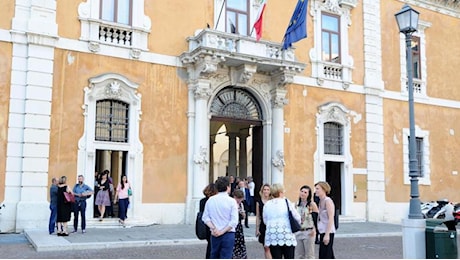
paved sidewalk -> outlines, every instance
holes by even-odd
[[[67,237],[62,237],[55,235],[49,235],[46,229],[40,230],[27,230],[23,233],[37,251],[52,251],[57,249],[64,250],[90,249],[111,248],[140,247],[146,246],[185,244],[205,244],[206,240],[200,240],[196,238],[194,225],[168,225],[155,225],[140,227],[96,228],[88,228],[84,235],[80,232],[71,234]],[[367,237],[390,236],[401,236],[402,232],[401,225],[384,223],[368,222],[351,222],[347,223],[341,223],[335,237]],[[255,232],[255,224],[250,222],[250,229],[244,228],[245,236],[245,241],[256,241]]]

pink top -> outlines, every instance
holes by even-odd
[[[124,189],[121,188],[121,184],[118,184],[117,188],[118,196],[119,199],[125,199],[129,197],[128,194],[128,190],[130,186],[130,185],[129,181],[128,183],[125,183]]]

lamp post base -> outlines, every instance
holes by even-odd
[[[411,219],[405,218],[407,219],[402,219],[402,226],[403,248],[403,259],[426,259],[425,231],[426,227],[426,219]]]

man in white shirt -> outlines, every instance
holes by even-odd
[[[235,229],[238,223],[238,208],[235,200],[229,196],[230,188],[229,177],[219,177],[215,183],[219,193],[210,197],[206,203],[202,218],[202,221],[211,229],[211,259],[231,259],[232,256],[235,238]]]

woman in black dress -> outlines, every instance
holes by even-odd
[[[261,197],[257,199],[256,204],[256,237],[258,237],[258,241],[264,246],[264,254],[266,259],[272,259],[271,253],[269,247],[265,247],[264,245],[265,241],[265,236],[266,226],[264,222],[262,217],[263,215],[263,209],[264,205],[267,201],[271,199],[270,190],[270,185],[268,184],[264,184],[261,188],[259,194],[260,196]]]
[[[244,194],[242,190],[238,189],[237,189],[233,192],[233,196],[236,201],[238,206],[239,216],[239,220],[237,225],[235,229],[235,241],[234,245],[232,258],[235,259],[247,259],[247,251],[245,243],[243,228],[241,221],[245,219],[246,215],[242,201],[244,200]]]
[[[66,181],[67,180],[66,176],[62,176],[59,180],[58,186],[57,201],[57,220],[56,220],[58,228],[58,231],[57,235],[60,236],[68,236],[67,226],[67,222],[70,221],[71,215],[72,204],[68,202],[66,202],[64,194],[64,192],[72,193],[72,190],[67,186]]]

